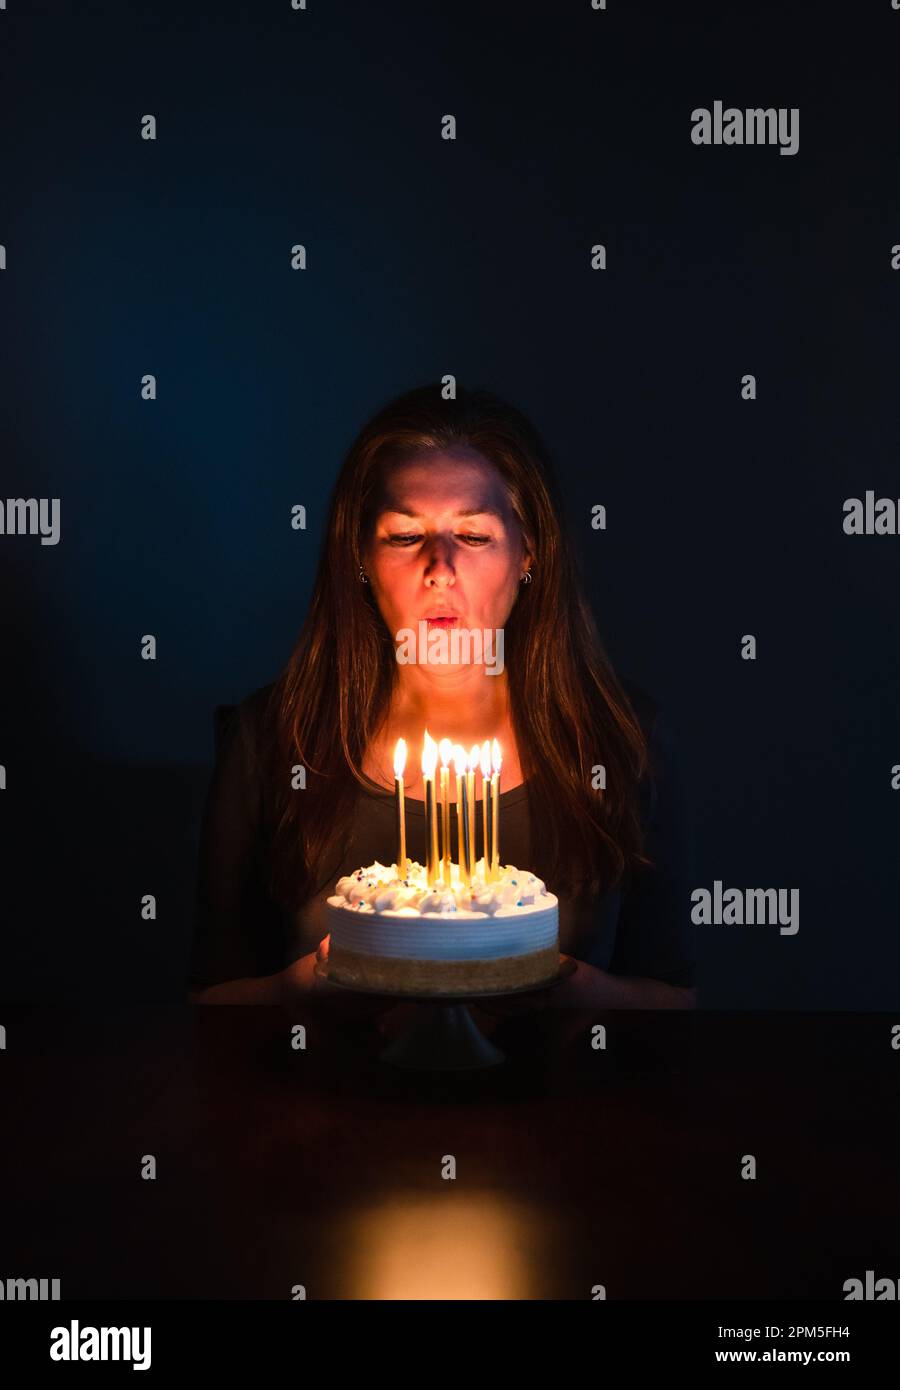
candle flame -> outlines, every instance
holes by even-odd
[[[450,739],[444,738],[440,740],[439,748],[441,763],[444,768],[448,768],[453,754],[453,745]]]
[[[421,763],[423,777],[433,778],[437,762],[438,751],[436,742],[431,737],[426,729],[424,733],[424,742]]]
[[[456,773],[459,777],[463,777],[466,772],[466,765],[467,757],[465,748],[460,745],[454,745],[453,752],[453,760]]]
[[[468,755],[468,770],[473,771],[477,770],[479,764],[480,754],[479,744],[473,744]]]
[[[492,742],[492,755],[493,771],[498,774],[501,772],[501,750],[498,742],[495,738]]]
[[[396,778],[402,778],[406,764],[407,754],[407,745],[405,739],[399,738],[395,746],[394,759],[394,773]]]
[[[491,774],[491,746],[489,740],[485,740],[481,745],[480,756],[480,765],[483,778],[488,779]]]

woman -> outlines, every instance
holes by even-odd
[[[696,1004],[683,826],[663,727],[650,697],[615,676],[600,642],[564,536],[547,451],[523,414],[488,392],[460,389],[455,400],[443,400],[440,385],[429,385],[395,399],[364,428],[349,450],[338,478],[308,616],[283,674],[236,706],[222,734],[202,827],[198,905],[189,997],[198,1002],[290,1002],[324,988],[315,964],[328,956],[324,906],[339,876],[395,853],[393,749],[400,736],[411,750],[406,770],[408,853],[425,862],[420,752],[425,731],[467,747],[496,737],[502,747],[501,858],[539,874],[560,899],[560,947],[579,963],[572,978],[525,1001],[591,1007],[692,1007]],[[499,634],[490,661],[411,662],[400,657],[403,630],[418,632],[461,628]]]

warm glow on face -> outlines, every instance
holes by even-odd
[[[493,771],[498,774],[501,772],[501,750],[498,742],[495,738],[492,743],[492,755]]]
[[[448,454],[432,454],[392,464],[384,477],[384,488],[377,503],[372,537],[363,557],[374,600],[392,637],[439,610],[455,615],[459,628],[493,630],[504,627],[520,591],[519,578],[526,558],[520,527],[514,514],[508,490],[500,471],[475,449],[459,448]],[[442,674],[441,666],[431,666],[428,674],[437,680]],[[453,675],[452,660],[443,670]]]
[[[466,767],[467,757],[465,749],[460,745],[455,745],[453,751],[453,760],[455,771],[459,777],[463,777],[466,772]]]
[[[424,741],[421,765],[423,777],[433,778],[437,763],[438,750],[437,745],[426,729],[424,733]]]
[[[401,738],[396,743],[394,755],[394,770],[395,778],[402,778],[405,769],[407,754],[407,747],[405,739]]]
[[[491,746],[489,741],[485,740],[481,746],[480,755],[480,765],[483,778],[488,779],[491,774]]]
[[[444,737],[440,742],[439,747],[441,763],[443,768],[448,768],[453,755],[453,745],[450,739]]]

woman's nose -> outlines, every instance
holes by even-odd
[[[450,548],[448,544],[437,537],[426,552],[426,562],[425,575],[426,581],[448,583],[454,581],[455,573],[450,558]]]

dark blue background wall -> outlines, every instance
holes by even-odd
[[[563,479],[572,533],[614,663],[658,698],[676,731],[694,804],[701,885],[799,887],[799,935],[764,926],[700,928],[701,986],[706,1007],[883,1007],[897,1003],[900,797],[889,781],[899,757],[897,536],[846,537],[842,501],[865,492],[897,497],[898,278],[889,261],[900,234],[897,68],[900,16],[885,3],[858,6],[617,4],[417,3],[196,3],[15,4],[0,16],[2,165],[0,311],[1,495],[61,498],[61,544],[1,537],[3,838],[2,995],[127,1001],[180,996],[189,941],[197,826],[212,756],[212,710],[275,678],[305,615],[331,480],[357,429],[391,395],[449,372],[512,398],[543,430]],[[692,145],[690,112],[720,99],[736,107],[799,107],[799,153]],[[759,660],[740,660],[740,636],[757,635]],[[157,894],[159,920],[141,921],[140,897]],[[759,400],[740,400],[742,374],[758,376]],[[157,635],[158,661],[140,660],[140,636]],[[158,376],[158,401],[139,399],[143,374]],[[608,271],[590,269],[590,246],[607,245]],[[608,531],[590,529],[592,504],[608,507]],[[143,114],[158,117],[157,141],[139,139]],[[307,506],[307,531],[290,529],[290,507]],[[457,116],[457,141],[439,138],[443,114]],[[307,246],[308,270],[289,268],[294,243]]]

